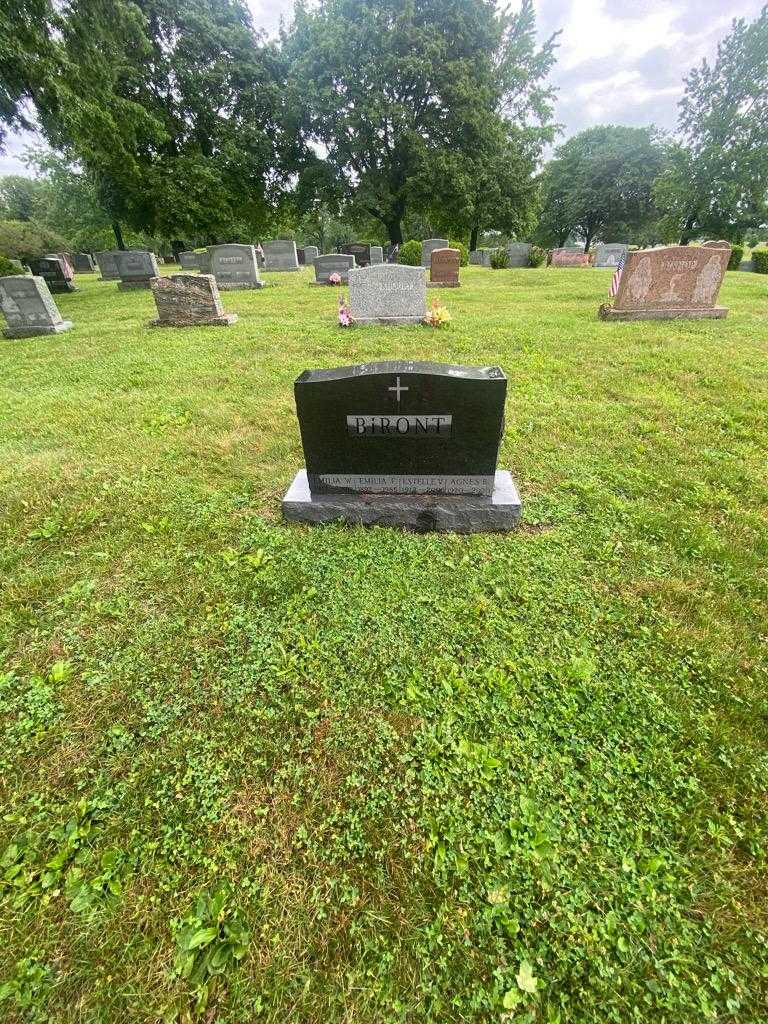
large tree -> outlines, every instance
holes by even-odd
[[[500,12],[490,0],[381,0],[373,5],[355,0],[323,0],[315,7],[299,0],[292,29],[284,35],[284,52],[291,62],[290,93],[296,99],[305,140],[320,150],[343,183],[352,208],[384,225],[391,242],[402,242],[402,224],[410,210],[443,210],[458,223],[463,219],[466,230],[485,227],[488,213],[476,186],[477,176],[492,160],[496,165],[514,143],[532,145],[535,133],[549,120],[550,94],[542,82],[551,62],[551,40],[543,55],[531,44],[532,0],[525,0],[519,13]],[[504,129],[513,124],[521,134],[527,123],[531,134],[525,139]],[[524,191],[515,188],[519,203],[528,202]]]
[[[653,182],[664,166],[665,148],[655,129],[607,125],[583,130],[558,148],[543,177],[543,224],[549,226],[560,244],[572,233],[584,240],[585,252],[595,240],[609,241],[619,233],[631,239],[633,233],[642,231],[656,215],[653,199]]]
[[[685,94],[680,104],[679,141],[670,148],[668,168],[657,183],[655,192],[667,233],[686,245],[693,238],[707,236],[741,240],[745,230],[765,222],[768,211],[765,203],[768,196],[768,7],[764,7],[756,21],[734,20],[731,33],[719,44],[714,64],[706,60],[685,79]]]

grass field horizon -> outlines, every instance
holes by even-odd
[[[553,1024],[763,1022],[768,1014],[767,905],[768,635],[768,278],[729,271],[719,301],[731,310],[725,321],[598,322],[612,271],[576,269],[494,271],[468,267],[460,289],[431,292],[454,316],[448,328],[338,328],[338,288],[311,287],[312,272],[264,275],[274,288],[222,293],[224,308],[240,317],[231,328],[151,329],[153,296],[78,274],[76,294],[53,296],[72,331],[0,344],[0,465],[4,595],[0,603],[0,1018],[78,1024],[168,1020],[320,1024],[508,1021]],[[510,383],[499,467],[512,470],[523,500],[522,528],[507,535],[414,535],[394,530],[284,525],[279,501],[303,461],[291,385],[304,369],[400,358],[503,367]]]

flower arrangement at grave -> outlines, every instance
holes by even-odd
[[[340,274],[334,272],[329,275],[327,283],[329,285],[334,286],[338,285],[342,283],[342,279]]]
[[[354,321],[349,307],[346,302],[344,295],[340,293],[338,307],[338,322],[341,327],[350,327],[354,325]]]
[[[426,325],[437,328],[444,326],[451,322],[452,318],[450,313],[446,307],[440,304],[438,299],[434,299],[431,304],[431,307],[423,321]]]

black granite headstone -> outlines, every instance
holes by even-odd
[[[510,474],[496,469],[503,432],[507,378],[499,367],[477,368],[425,362],[390,361],[324,370],[305,371],[295,382],[295,399],[306,463],[282,503],[285,517],[299,521],[324,522],[333,520],[461,531],[509,529],[520,516],[520,501]]]
[[[30,261],[33,275],[43,277],[51,293],[64,293],[77,291],[76,287],[70,278],[63,262],[60,258],[48,257]]]
[[[340,247],[339,251],[341,254],[352,255],[355,257],[356,265],[359,267],[369,266],[371,261],[371,246],[367,243],[348,243]]]
[[[306,263],[305,252],[304,248],[297,248],[297,256],[298,262],[300,266],[304,266]]]

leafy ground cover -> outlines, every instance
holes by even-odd
[[[721,299],[732,309],[726,322],[605,324],[595,318],[611,272],[551,269],[495,272],[467,267],[461,289],[441,296],[455,318],[449,328],[338,329],[337,290],[312,288],[305,270],[260,293],[225,293],[225,307],[241,316],[232,329],[149,330],[152,297],[80,276],[80,292],[56,300],[75,328],[62,336],[4,343],[0,349],[0,457],[3,597],[0,602],[0,1016],[10,1021],[96,1022],[178,1020],[328,1024],[399,1022],[758,1022],[766,1019],[768,997],[766,872],[768,456],[768,290],[760,276],[729,272]],[[278,501],[302,461],[291,384],[303,368],[403,357],[503,366],[510,380],[502,467],[513,469],[525,501],[523,528],[507,536],[416,536],[380,529],[306,528],[281,524]]]

